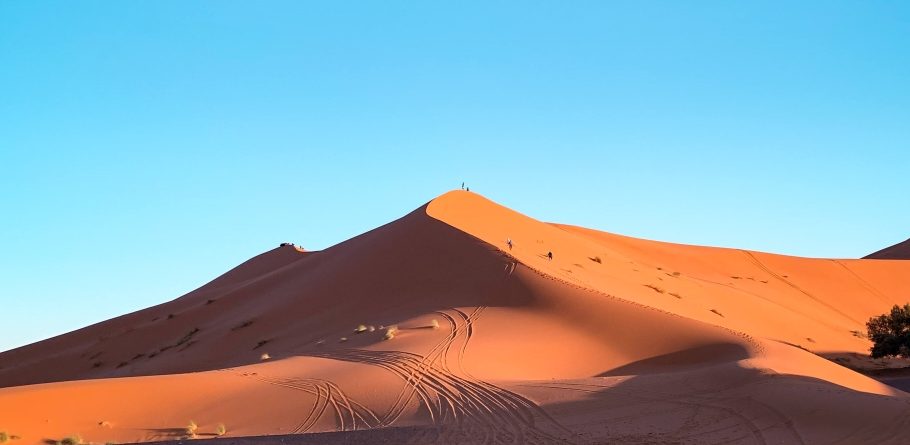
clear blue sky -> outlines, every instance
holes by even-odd
[[[3,316],[0,351],[180,296],[255,254],[290,240],[318,250],[390,221],[465,181],[476,191],[534,217],[652,239],[746,248],[807,256],[857,257],[910,237],[910,9],[907,2],[732,2],[728,1],[528,2],[422,2],[34,1],[0,1],[0,304]]]

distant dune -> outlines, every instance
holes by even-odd
[[[178,299],[0,354],[0,428],[25,445],[41,444],[75,434],[96,444],[215,438],[222,444],[286,443],[643,444],[902,444],[910,432],[910,395],[851,370],[895,366],[868,358],[864,321],[910,299],[910,262],[800,258],[743,250],[702,247],[643,240],[567,225],[540,222],[470,192],[456,191],[444,194],[398,220],[322,251],[304,252],[288,245],[263,253]]]
[[[864,257],[864,259],[894,259],[905,260],[910,259],[910,239],[904,241],[878,251]]]

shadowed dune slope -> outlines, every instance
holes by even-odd
[[[904,260],[910,259],[910,239],[904,241],[888,247],[868,255],[863,259],[881,259]]]
[[[865,320],[907,297],[910,262],[810,259],[731,249],[690,246],[636,239],[577,227],[540,222],[466,191],[444,194],[402,218],[320,252],[302,252],[288,245],[259,255],[209,283],[172,301],[0,354],[0,430],[7,429],[30,445],[76,432],[92,443],[179,440],[189,419],[197,421],[200,437],[211,437],[219,423],[226,423],[229,437],[373,430],[398,443],[833,443],[888,443],[905,430],[910,397],[812,353],[865,353],[870,343],[859,334]],[[327,435],[324,443],[346,443],[345,436]]]

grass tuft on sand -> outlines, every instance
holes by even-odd
[[[198,425],[192,420],[191,419],[185,428],[185,433],[187,437],[192,438],[196,438],[197,435]]]
[[[384,335],[384,340],[389,340],[394,339],[398,332],[399,331],[397,326],[390,326],[386,328],[386,331]]]

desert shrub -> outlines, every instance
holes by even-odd
[[[226,427],[223,423],[219,423],[216,428],[216,435],[218,436],[222,436],[227,433],[226,432]]]
[[[868,337],[873,343],[871,350],[871,355],[874,359],[889,356],[898,356],[910,358],[910,303],[903,306],[894,305],[889,313],[870,318],[867,324]]]
[[[272,357],[267,353],[264,353],[260,355],[260,360],[268,360]]]
[[[187,436],[191,438],[195,438],[198,428],[198,426],[194,421],[190,420],[190,421],[185,428],[185,432]]]
[[[2,444],[7,443],[10,439],[10,437],[8,433],[4,431],[0,431],[0,444]]]
[[[354,333],[360,334],[368,330],[367,326],[366,326],[362,324],[360,325],[358,325],[358,327],[354,329]]]
[[[386,331],[384,337],[385,340],[390,340],[394,338],[398,332],[398,330],[397,326],[391,326],[387,328],[386,327]]]

